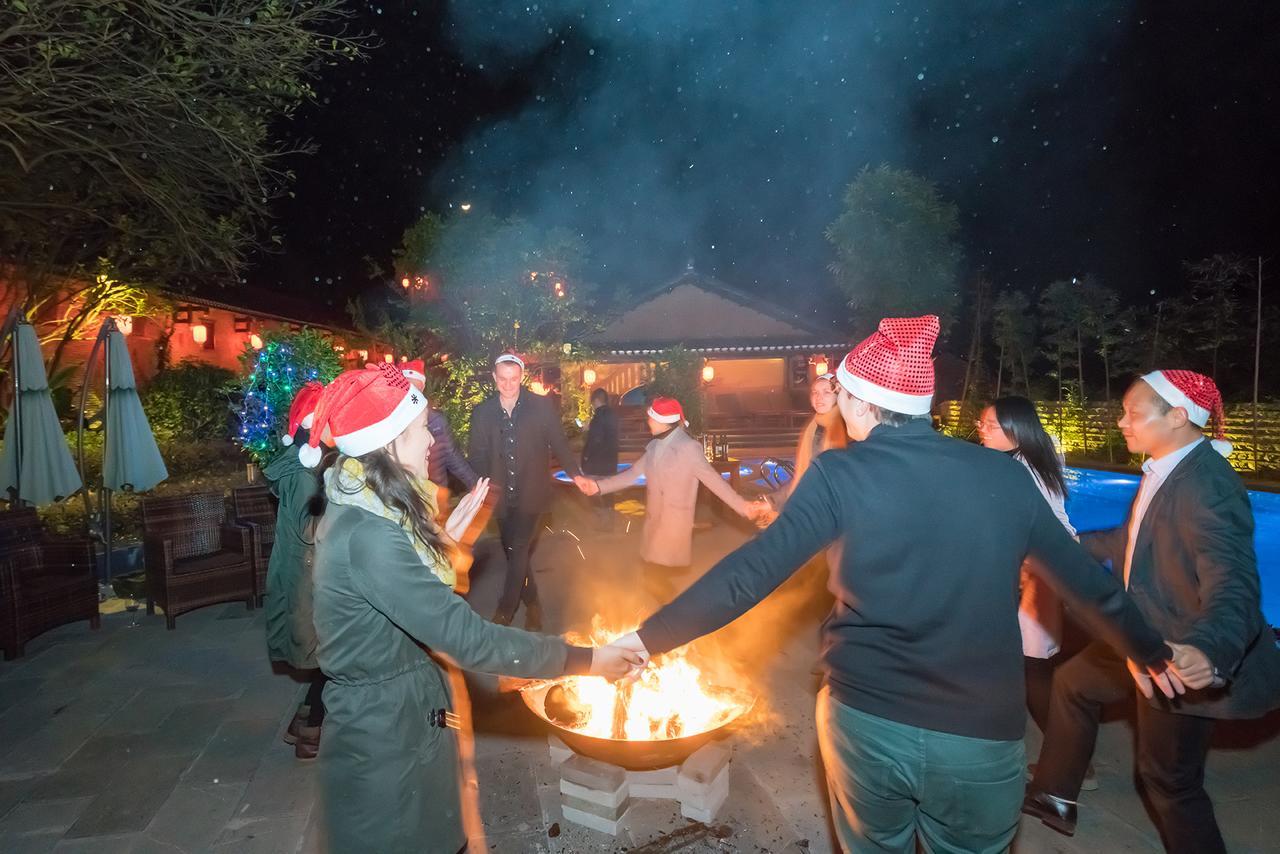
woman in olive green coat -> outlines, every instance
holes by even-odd
[[[267,571],[265,598],[267,647],[270,659],[301,671],[309,671],[310,687],[286,732],[285,741],[295,745],[295,755],[300,759],[314,759],[317,755],[324,712],[322,694],[325,678],[316,661],[317,641],[313,621],[312,594],[313,522],[308,506],[318,489],[317,473],[299,463],[297,443],[307,444],[313,415],[323,389],[319,383],[308,383],[299,391],[291,405],[287,430],[281,441],[286,449],[262,470],[278,502],[274,539]]]
[[[330,680],[323,695],[327,710],[324,748],[320,756],[323,819],[331,852],[459,852],[468,842],[463,827],[459,753],[448,674],[435,655],[466,669],[533,678],[588,672],[618,678],[643,662],[636,656],[610,647],[594,650],[572,647],[560,639],[495,625],[479,617],[439,576],[449,574],[445,550],[471,520],[484,498],[487,480],[463,498],[441,532],[430,513],[425,466],[430,441],[425,398],[389,365],[344,373],[324,392],[311,435],[329,430],[340,453],[325,475],[326,506],[316,534],[315,623],[319,640],[318,660]],[[304,465],[321,457],[314,440],[300,452]]]

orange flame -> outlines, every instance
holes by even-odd
[[[628,740],[653,740],[679,738],[714,729],[744,714],[751,707],[751,698],[742,692],[709,685],[698,667],[689,661],[687,647],[654,658],[636,682],[628,685],[612,684],[599,677],[573,677],[563,683],[567,698],[581,718],[571,729],[582,734],[602,738],[624,738]],[[603,630],[601,618],[596,616],[590,637],[571,638],[571,642],[597,646],[633,630],[617,631]]]

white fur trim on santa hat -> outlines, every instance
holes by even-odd
[[[392,412],[380,421],[342,436],[334,436],[334,443],[338,450],[348,456],[361,456],[386,445],[402,433],[405,429],[427,406],[427,401],[422,392],[415,388],[411,388]]]
[[[1210,443],[1214,450],[1224,457],[1229,457],[1233,450],[1233,444],[1224,439],[1211,439]]]
[[[890,411],[906,415],[928,415],[931,411],[933,395],[911,395],[886,389],[850,372],[843,361],[837,368],[837,377],[840,384],[848,393],[859,399]]]
[[[425,383],[426,377],[424,374],[415,370],[407,369],[401,371],[402,375],[411,380],[415,380]]]
[[[496,358],[494,363],[495,369],[499,364],[510,363],[518,365],[522,371],[525,369],[525,363],[520,357],[514,354],[506,353],[508,354],[503,354]]]
[[[660,423],[667,424],[674,424],[682,422],[686,428],[689,424],[688,420],[683,420],[679,413],[673,413],[669,415],[659,415],[651,406],[647,410],[647,416],[652,419]]]
[[[1184,408],[1188,415],[1189,420],[1202,428],[1208,424],[1211,414],[1209,410],[1197,404],[1165,377],[1163,371],[1154,371],[1145,375],[1141,379],[1153,388],[1159,396],[1165,400],[1170,406]]]

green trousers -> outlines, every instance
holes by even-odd
[[[841,848],[847,852],[900,852],[914,854],[918,840],[924,852],[990,853],[1007,851],[1017,830],[1025,783],[1025,751],[1023,741],[992,741],[924,729],[873,716],[841,704],[824,688],[818,695],[816,715],[819,742],[826,773],[834,823]]]

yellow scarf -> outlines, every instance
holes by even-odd
[[[401,513],[386,506],[365,480],[363,466],[358,459],[346,457],[340,468],[334,467],[325,472],[326,497],[333,504],[353,506],[394,522],[404,530],[422,563],[443,582],[453,588],[456,583],[456,572],[448,557],[440,549],[422,542],[413,532],[409,519]],[[437,514],[436,485],[425,478],[410,477],[410,481],[424,503],[428,522],[447,548],[451,545],[447,534],[435,527],[435,519]]]

